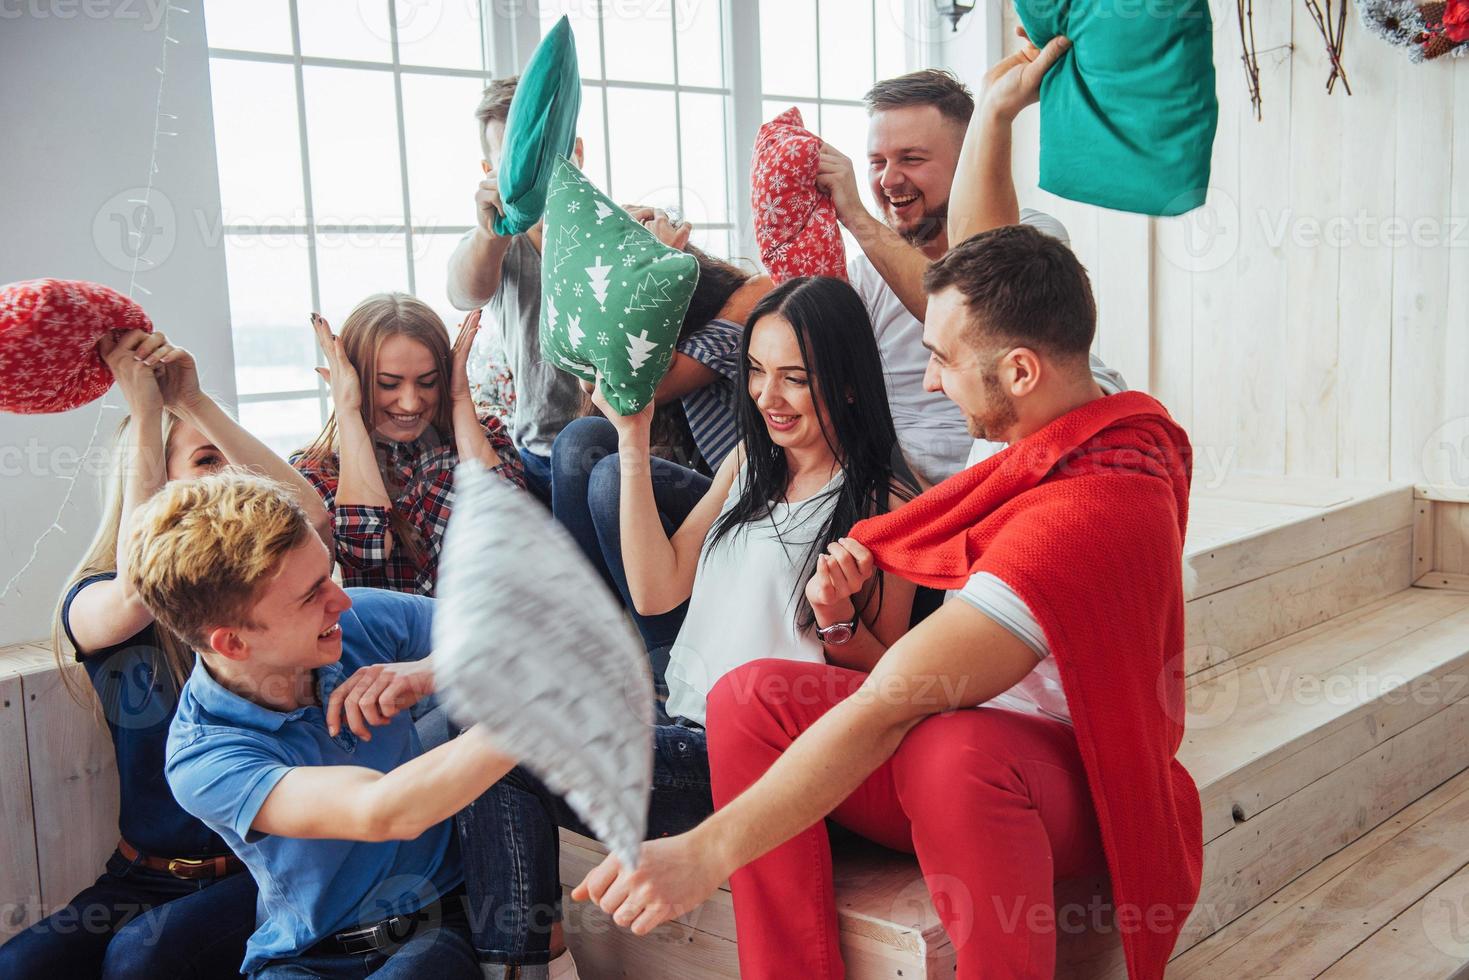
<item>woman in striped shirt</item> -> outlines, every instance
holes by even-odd
[[[716,472],[738,441],[737,409],[742,393],[740,344],[750,310],[775,286],[767,275],[749,275],[733,265],[687,246],[687,223],[675,229],[664,214],[647,209],[631,209],[663,241],[687,248],[699,261],[699,280],[684,319],[671,367],[655,392],[656,406],[680,406],[705,467],[695,468],[658,456],[651,460],[655,503],[668,530],[678,527],[710,487],[710,473]],[[588,417],[572,421],[557,438],[552,451],[552,510],[602,575],[610,591],[622,598],[649,651],[667,651],[682,625],[686,604],[661,615],[641,615],[633,607],[622,562],[619,523],[620,480],[616,428],[604,417]]]

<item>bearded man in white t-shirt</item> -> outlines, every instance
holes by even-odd
[[[986,98],[975,127],[969,128],[977,106],[969,89],[948,71],[925,69],[879,82],[863,97],[870,115],[866,174],[880,216],[871,215],[860,198],[853,162],[828,142],[823,145],[818,185],[832,196],[840,222],[855,238],[863,251],[848,261],[848,277],[866,305],[884,363],[888,399],[905,459],[922,483],[932,485],[1001,449],[1000,445],[973,439],[957,406],[940,393],[924,391],[923,378],[929,354],[922,346],[922,323],[927,301],[921,282],[926,267],[963,239],[993,227],[1026,223],[1068,244],[1066,228],[1051,215],[1019,207],[1010,167],[1012,113],[1004,110],[1020,101]],[[1092,368],[1097,381],[1108,394],[1126,389],[1123,379],[1093,355]],[[954,209],[968,224],[956,230],[949,225],[950,191],[966,194],[976,187],[978,198]],[[955,189],[956,172],[962,166],[971,179]],[[992,72],[986,79],[987,92],[1003,81]]]

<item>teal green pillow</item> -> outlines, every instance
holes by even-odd
[[[559,159],[546,200],[543,247],[540,337],[543,359],[590,382],[601,372],[603,396],[621,415],[635,414],[653,400],[654,391],[670,365],[682,322],[698,278],[698,262],[692,255],[665,245],[583,176],[569,160]]]
[[[580,78],[573,37],[567,16],[563,16],[539,43],[518,82],[505,125],[505,135],[498,175],[503,211],[494,222],[496,234],[509,235],[525,232],[541,219],[544,209],[547,186],[558,157],[572,154],[581,96]]]
[[[1130,0],[1016,0],[1015,6],[1026,31],[1038,47],[1060,33],[1072,40],[1072,49],[1046,74],[1041,90],[1040,187],[1061,196],[1110,208],[1160,216],[1181,214],[1202,204],[1206,195],[1217,116],[1212,28],[1209,6],[1202,0],[1156,5]]]

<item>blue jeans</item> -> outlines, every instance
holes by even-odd
[[[475,952],[482,962],[528,965],[549,963],[551,927],[561,919],[558,826],[592,837],[592,833],[575,813],[529,772],[518,766],[459,815],[474,820],[477,832],[460,835]],[[705,732],[701,729],[665,724],[653,727],[654,770],[647,831],[649,839],[683,833],[713,813]]]
[[[516,446],[523,465],[527,488],[540,500],[549,506],[551,499],[551,480],[552,466],[550,458],[532,452],[525,448]]]
[[[375,951],[361,954],[307,952],[289,959],[271,961],[251,975],[252,980],[305,980],[309,978],[326,978],[330,980],[362,980],[369,977],[381,980],[417,980],[428,976],[437,980],[480,980],[481,971],[475,956],[461,902],[456,898],[445,900],[442,918],[431,927],[424,926],[389,953]]]
[[[185,880],[135,865],[115,852],[101,877],[60,910],[20,932],[0,947],[0,976],[8,980],[67,980],[74,977],[135,978],[238,978],[247,940],[255,928],[256,885],[248,872],[242,871],[220,879]]]
[[[687,602],[662,615],[644,616],[634,611],[622,558],[619,515],[620,473],[616,429],[604,418],[589,417],[572,421],[554,442],[551,462],[553,514],[567,529],[602,576],[610,591],[620,597],[631,614],[649,652],[664,651],[673,644],[686,613]],[[654,497],[665,531],[672,534],[707,492],[712,480],[693,470],[657,457],[650,460]],[[655,661],[655,677],[661,688],[663,672]]]

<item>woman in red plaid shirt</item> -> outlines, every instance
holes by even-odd
[[[290,461],[314,486],[333,515],[337,554],[344,586],[367,586],[428,595],[434,592],[440,548],[453,503],[453,469],[461,458],[473,458],[523,489],[522,465],[498,417],[477,415],[467,376],[467,360],[479,326],[479,311],[469,314],[452,345],[442,320],[425,302],[404,293],[371,295],[349,314],[338,337],[318,313],[310,317],[328,366],[317,370],[330,386],[335,410],[317,439]]]

